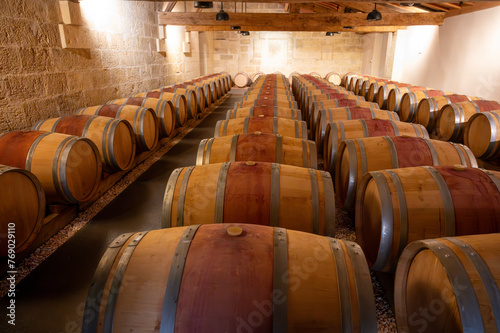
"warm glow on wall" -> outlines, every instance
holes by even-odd
[[[121,11],[121,0],[82,0],[80,3],[82,15],[83,19],[87,22],[89,28],[104,31],[114,31],[118,30],[121,22],[120,21],[123,17]]]

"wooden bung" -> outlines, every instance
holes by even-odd
[[[356,332],[375,332],[378,326],[370,274],[363,254],[357,243],[280,228],[243,224],[222,225],[218,224],[155,230],[120,236],[111,243],[97,267],[83,312],[83,332],[109,332],[152,331],[186,333],[201,331],[208,332],[251,332],[258,326],[258,332],[293,331],[297,326],[302,333],[319,331],[338,332],[345,330]]]
[[[163,205],[162,220],[163,227],[171,227],[195,224],[228,223],[242,223],[270,225],[325,235],[334,235],[335,209],[332,180],[329,174],[323,171],[274,163],[247,161],[203,165],[176,169],[171,175],[167,184]]]
[[[3,165],[0,165],[0,208],[0,245],[0,257],[7,257],[9,247],[17,253],[21,253],[27,249],[35,240],[40,232],[44,220],[46,203],[45,196],[41,183],[31,172],[21,169]],[[15,238],[8,238],[9,231],[14,232]],[[15,242],[13,247],[10,246],[10,242]]]
[[[335,193],[338,206],[349,211],[353,210],[359,181],[366,172],[388,169],[404,168],[418,166],[451,166],[455,164],[462,164],[468,167],[477,167],[477,162],[470,149],[465,146],[449,142],[413,137],[395,137],[383,136],[381,137],[362,138],[342,141],[338,150],[335,172]]]
[[[201,141],[198,149],[196,165],[220,163],[235,161],[244,161],[251,160],[261,162],[272,162],[302,167],[317,169],[317,155],[315,143],[312,141],[271,134],[265,134],[260,131],[256,131],[248,134],[236,134],[232,136],[224,136],[216,138],[205,139]]]
[[[36,131],[14,131],[0,135],[0,164],[25,169],[35,175],[39,180],[46,195],[46,203],[52,203],[73,204],[87,201],[91,199],[97,190],[102,176],[102,165],[99,152],[95,144],[89,139],[64,134]]]
[[[131,168],[134,162],[136,149],[135,136],[132,128],[129,122],[119,119],[106,117],[85,115],[70,115],[62,117],[43,120],[33,125],[32,130],[36,130],[66,134],[87,138],[93,141],[99,151],[101,159],[103,163],[103,170],[110,173],[127,170]]]
[[[404,250],[399,261],[396,273],[394,298],[398,330],[402,332],[442,332],[446,333],[459,332],[498,332],[500,328],[500,306],[498,286],[500,281],[500,268],[498,264],[498,254],[500,250],[500,234],[485,234],[468,236],[440,238],[413,242]]]
[[[111,100],[105,104],[130,105],[134,105],[153,109],[158,117],[160,128],[160,137],[172,137],[175,133],[176,117],[176,113],[173,104],[168,100],[161,100],[156,98],[138,97],[130,97],[132,98],[127,98]]]
[[[333,176],[335,173],[335,168],[340,144],[345,140],[369,137],[388,136],[419,137],[429,139],[428,131],[420,125],[385,119],[368,119],[346,120],[331,122],[326,125],[325,136],[323,147],[324,170],[329,171]]]

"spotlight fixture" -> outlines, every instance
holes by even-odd
[[[334,36],[335,34],[339,34],[341,33],[337,31],[335,32],[326,32],[326,36]]]
[[[367,15],[366,21],[378,21],[382,19],[382,15],[376,8],[376,2],[375,5],[375,9]]]
[[[343,26],[343,29],[354,29],[354,26]]]
[[[194,3],[194,7],[197,8],[201,8],[205,9],[209,8],[213,8],[213,2],[201,1],[195,1]]]
[[[249,36],[250,34],[250,32],[248,31],[241,31],[241,34],[244,36]]]
[[[231,26],[230,29],[233,30],[241,30],[241,26]]]
[[[229,19],[229,15],[223,9],[223,2],[221,2],[221,9],[216,15],[216,20],[219,21],[228,21]]]

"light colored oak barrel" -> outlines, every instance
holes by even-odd
[[[361,119],[330,122],[327,124],[324,136],[323,148],[324,170],[328,171],[333,175],[335,172],[335,168],[339,146],[342,141],[349,139],[354,139],[367,137],[386,136],[406,136],[419,137],[429,139],[428,131],[421,125],[416,124],[377,118],[378,119]]]
[[[315,122],[317,119],[317,115],[319,114],[319,110],[324,109],[330,109],[344,107],[359,107],[368,108],[379,109],[378,104],[370,102],[356,100],[344,99],[336,100],[335,98],[330,100],[326,100],[314,102],[312,107],[310,111],[313,115],[308,119],[312,119],[311,130],[315,126]]]
[[[258,225],[238,224],[212,224],[147,231],[119,236],[110,245],[99,263],[90,287],[84,311],[82,332],[174,332],[181,333],[204,332],[335,332],[348,331],[366,333],[378,331],[371,277],[363,253],[356,243],[297,231]]]
[[[288,108],[272,107],[248,107],[246,108],[240,108],[232,110],[228,110],[226,115],[226,119],[242,118],[258,116],[273,117],[292,119],[302,121],[302,114],[301,110]]]
[[[366,95],[365,97],[367,101],[376,102],[376,98],[378,91],[381,86],[384,86],[390,84],[397,84],[397,82],[393,81],[373,81],[375,82],[371,82]]]
[[[162,220],[162,227],[171,227],[196,224],[229,223],[243,223],[268,225],[325,235],[334,235],[335,225],[335,206],[332,180],[329,174],[323,171],[275,163],[249,161],[245,162],[232,162],[202,165],[176,169],[172,173],[167,184],[163,203]]]
[[[233,105],[235,109],[245,107],[260,106],[267,107],[265,106],[281,107],[285,107],[297,109],[298,107],[297,102],[292,100],[283,100],[269,99],[265,99],[263,100],[249,100],[237,102]]]
[[[469,147],[476,157],[485,160],[498,160],[500,156],[500,110],[493,111],[474,114],[465,125],[464,132],[464,143]]]
[[[295,101],[295,99],[293,95],[284,95],[278,94],[275,98],[275,95],[267,94],[261,94],[263,95],[258,94],[254,94],[252,95],[247,95],[243,96],[242,101],[247,101],[245,102],[254,101],[275,101],[273,100],[282,101]]]
[[[496,110],[500,110],[500,103],[490,100],[477,100],[475,101],[470,101],[445,105],[439,112],[438,122],[437,126],[440,137],[444,140],[456,142],[463,142],[464,128],[469,119],[476,113]]]
[[[308,96],[305,100],[305,105],[303,109],[307,115],[311,118],[315,116],[313,111],[315,102],[333,100],[349,100],[364,101],[364,98],[360,96],[335,93],[330,94],[316,95]],[[310,123],[313,121],[310,119],[309,122]]]
[[[204,101],[203,105],[208,108],[212,103],[212,96],[210,86],[206,83],[189,81],[185,81],[184,84],[186,88],[195,90],[197,93],[198,98],[199,96],[200,95],[196,89],[200,89],[201,92],[203,96],[203,101]],[[202,100],[199,100],[199,105],[202,104]]]
[[[364,175],[359,184],[355,215],[357,241],[362,247],[373,270],[389,271],[395,268],[398,258],[405,246],[415,240],[451,236],[500,232],[500,183],[499,174],[476,168],[466,168],[461,165],[456,166],[426,166],[369,172]]]
[[[357,95],[362,96],[364,97],[366,93],[366,89],[363,91],[362,88],[364,86],[366,88],[366,85],[365,82],[370,82],[372,79],[368,77],[364,77],[362,78],[358,78],[355,82],[354,89],[354,93]]]
[[[315,114],[310,125],[311,130],[310,133],[310,138],[320,143],[317,149],[321,149],[324,137],[327,123],[339,120],[364,119],[371,119],[375,118],[386,119],[397,121],[399,121],[399,117],[396,112],[376,109],[378,108],[364,107],[334,107],[336,108],[319,109],[315,109]]]
[[[180,127],[184,126],[187,121],[189,117],[188,112],[188,105],[186,97],[182,94],[178,94],[171,92],[149,92],[145,93],[141,93],[134,96],[137,97],[145,97],[154,98],[162,100],[167,100],[171,102],[174,107],[176,114],[176,126]]]
[[[158,119],[154,110],[149,108],[131,105],[125,105],[107,104],[105,105],[101,105],[83,108],[77,111],[77,114],[102,116],[120,119],[128,121],[132,126],[136,138],[137,150],[139,152],[152,150],[156,147],[159,137],[159,124]]]
[[[248,86],[252,83],[251,82],[250,78],[247,73],[243,72],[240,72],[235,75],[234,79],[233,79],[236,86],[236,87],[241,88],[243,88]]]
[[[421,90],[419,91],[407,92],[402,96],[401,101],[399,113],[400,119],[407,122],[416,122],[418,104],[422,99],[431,98],[436,96],[440,96],[450,94],[440,90]]]
[[[373,78],[375,79],[371,79],[363,81],[359,91],[359,95],[364,97],[367,100],[369,90],[372,84],[373,83],[384,82],[388,82],[389,80],[377,78]],[[372,101],[374,100],[369,100]]]
[[[217,137],[229,135],[251,133],[258,131],[269,134],[277,134],[294,138],[307,140],[307,126],[305,122],[290,119],[273,117],[257,117],[238,118],[234,119],[224,120],[217,121],[214,136]]]
[[[400,87],[409,87],[412,85],[408,84],[394,83],[393,84],[381,85],[379,88],[375,97],[375,101],[373,102],[377,102],[382,109],[387,109],[387,101],[389,94],[390,91],[395,88]]]
[[[6,257],[10,254],[19,254],[28,248],[34,241],[37,237],[43,224],[45,213],[45,194],[39,181],[31,172],[21,169],[3,165],[0,165],[0,253],[0,257]],[[9,231],[13,232],[14,238],[8,238]]]
[[[202,113],[205,112],[207,104],[206,100],[206,96],[204,90],[205,89],[201,86],[188,85],[184,84],[183,87],[186,89],[194,92],[196,97],[197,101],[198,112]]]
[[[285,87],[276,88],[256,87],[258,88],[250,88],[245,92],[244,96],[259,95],[275,95],[279,96],[284,95],[289,96],[293,96],[292,92],[289,88]]]
[[[137,97],[132,97],[130,98],[117,99],[106,102],[106,104],[129,105],[133,105],[150,108],[154,110],[158,118],[160,127],[160,136],[162,137],[173,136],[175,133],[176,117],[176,113],[173,104],[168,100],[163,100],[155,98]]]
[[[179,94],[185,96],[186,100],[187,111],[188,119],[195,119],[197,118],[198,110],[198,101],[197,96],[194,90],[183,88],[175,88],[173,92],[175,94]]]
[[[421,166],[447,166],[459,164],[469,167],[477,167],[477,162],[470,149],[465,146],[449,142],[413,137],[395,137],[383,136],[381,137],[362,138],[343,141],[339,147],[335,169],[335,188],[337,203],[339,207],[349,211],[354,209],[357,188],[359,181],[366,172],[373,171]]]
[[[342,76],[340,86],[347,88],[348,85],[351,78],[352,77],[357,75],[358,74],[348,72],[350,73],[347,73]]]
[[[400,112],[401,100],[404,94],[408,92],[412,92],[424,90],[428,90],[429,89],[424,87],[418,86],[410,86],[406,87],[396,87],[391,89],[388,94],[387,99],[387,109],[391,111]]]
[[[330,95],[332,96],[329,98],[323,98],[326,99],[342,99],[342,97],[346,97],[343,99],[360,99],[360,96],[356,96],[353,92],[345,90],[328,87],[320,86],[321,87],[316,86],[312,87],[303,88],[298,96],[298,102],[301,109],[308,107],[310,103],[310,99],[315,96]]]
[[[297,139],[279,135],[270,134],[266,134],[259,132],[244,134],[238,134],[216,138],[205,139],[200,142],[197,155],[197,165],[239,161],[273,162],[277,163],[310,168],[317,169],[317,157],[316,146],[314,142],[309,140]]]
[[[90,200],[97,191],[102,175],[102,165],[98,149],[94,143],[88,139],[64,134],[36,131],[14,131],[0,135],[0,164],[25,169],[33,173],[39,180],[46,195],[46,203],[78,203]]]
[[[498,254],[500,250],[500,235],[495,234],[440,238],[413,242],[405,249],[401,256],[396,273],[395,286],[395,304],[398,332],[441,332],[445,333],[460,332],[482,332],[491,333],[500,331],[500,304],[499,300],[500,270],[498,263]]]
[[[135,138],[130,122],[119,119],[106,117],[85,115],[70,115],[62,117],[43,120],[33,125],[32,130],[52,132],[78,136],[92,140],[95,144],[99,151],[104,171],[111,173],[130,169],[134,163],[136,149]]]
[[[449,95],[437,96],[430,98],[425,98],[420,101],[417,107],[416,122],[426,127],[430,131],[435,129],[437,124],[437,117],[439,110],[447,104],[462,102],[479,99],[474,97],[469,97],[465,95],[455,95]]]

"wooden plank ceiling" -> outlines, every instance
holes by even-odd
[[[163,25],[184,25],[188,31],[222,31],[231,30],[231,26],[241,26],[241,30],[256,31],[343,31],[366,32],[385,32],[396,31],[414,25],[442,25],[446,18],[489,8],[500,6],[500,1],[448,2],[441,0],[388,1],[359,0],[355,1],[338,1],[330,2],[307,0],[288,0],[284,2],[269,0],[239,0],[226,3],[225,7],[230,17],[230,21],[215,21],[216,6],[221,2],[215,2],[214,9],[188,9],[192,2],[183,7],[183,11],[173,11],[177,1],[171,2],[163,2],[162,11],[158,13],[158,24]],[[278,8],[283,8],[283,13],[253,13],[243,4],[237,4],[238,13],[234,10],[236,3],[270,3],[279,4]],[[378,11],[382,12],[382,21],[366,21],[367,14],[373,10],[376,2]]]

